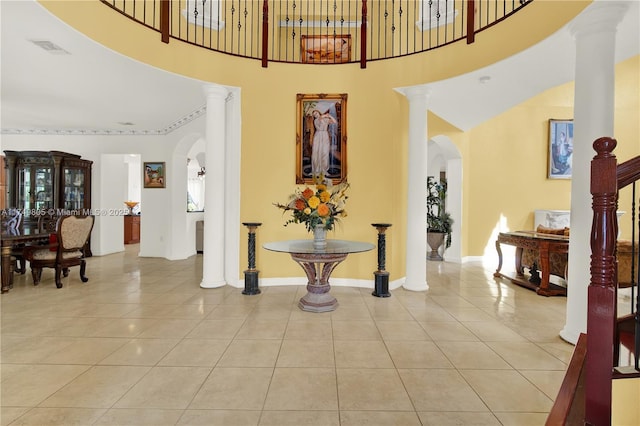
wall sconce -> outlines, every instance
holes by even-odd
[[[197,172],[197,177],[202,180],[204,179],[206,173],[205,168],[206,167],[201,167],[200,171]]]

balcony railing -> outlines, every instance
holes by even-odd
[[[476,34],[513,14],[533,0],[99,0],[105,4],[152,29],[161,33],[161,40],[167,43],[172,38],[219,52],[260,60],[265,68],[269,62],[326,64],[359,63],[364,68],[367,62],[409,55],[426,51],[462,40],[472,43]]]

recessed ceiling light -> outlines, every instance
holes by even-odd
[[[125,126],[131,126],[135,125],[134,123],[130,122],[118,122],[118,124]]]
[[[31,39],[33,40],[28,40],[37,46],[48,52],[52,54],[62,55],[66,55],[70,54],[70,53],[56,44],[48,40],[37,40]]]
[[[491,77],[489,76],[482,76],[477,80],[482,84],[487,84],[491,79]]]

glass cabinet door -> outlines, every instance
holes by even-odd
[[[85,187],[84,182],[85,177],[83,169],[65,168],[64,171],[64,196],[63,205],[65,209],[75,210],[84,208]]]
[[[36,210],[48,209],[53,208],[53,194],[52,169],[47,167],[35,167],[34,170],[34,183],[33,181],[35,198],[34,202]]]
[[[18,188],[17,200],[16,208],[23,210],[23,214],[27,215],[33,207],[31,200],[31,169],[27,167],[28,168],[19,168],[17,173],[18,181]]]

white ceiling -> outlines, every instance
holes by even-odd
[[[0,120],[3,133],[99,132],[104,133],[137,132],[165,133],[182,122],[200,114],[205,103],[203,82],[166,72],[123,56],[96,43],[60,21],[33,0],[0,0],[1,36],[1,77]],[[534,47],[488,67],[459,77],[428,84],[430,92],[429,110],[463,130],[467,130],[547,89],[574,80],[575,44],[569,30],[565,28]],[[640,1],[629,1],[630,9],[617,31],[616,62],[640,54]],[[31,40],[49,40],[71,54],[53,54],[33,44]],[[479,83],[479,77],[492,77],[486,84]]]

